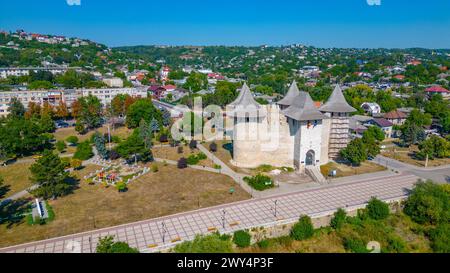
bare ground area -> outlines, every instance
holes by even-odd
[[[55,213],[55,220],[45,225],[28,226],[24,218],[16,223],[5,223],[0,225],[0,247],[17,244],[106,227],[177,213],[247,199],[251,197],[227,176],[188,168],[180,170],[173,166],[160,163],[151,163],[158,165],[158,172],[147,174],[129,184],[128,192],[120,193],[113,187],[106,188],[99,185],[90,185],[85,181],[80,181],[79,188],[75,190],[73,194],[49,202]],[[75,173],[81,178],[101,167],[90,165]],[[236,190],[233,194],[228,193],[231,186]]]
[[[157,158],[172,160],[177,161],[182,157],[186,158],[193,154],[195,155],[201,152],[199,149],[195,149],[191,150],[188,145],[182,145],[182,153],[178,153],[178,147],[155,145],[152,149],[153,155],[156,159]],[[197,165],[209,167],[214,167],[214,163],[210,159],[206,158],[208,159],[201,160]]]

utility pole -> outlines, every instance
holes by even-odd
[[[226,214],[226,212],[224,208],[222,211],[222,218],[221,216],[222,222],[222,226],[224,230],[225,228],[226,216],[225,218]]]

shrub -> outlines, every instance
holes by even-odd
[[[370,218],[376,220],[380,220],[384,219],[388,217],[390,212],[389,205],[386,203],[378,199],[373,197],[369,202],[366,208],[367,209],[367,213]]]
[[[400,237],[394,236],[392,236],[387,239],[388,244],[386,249],[387,249],[388,252],[393,253],[402,253],[406,252],[406,244]]]
[[[251,240],[251,236],[248,232],[243,230],[239,230],[239,231],[234,232],[233,241],[238,247],[246,247],[250,246]]]
[[[77,146],[77,149],[73,157],[73,158],[83,160],[87,160],[93,156],[94,155],[92,149],[91,145],[90,145],[89,141],[84,141]]]
[[[63,152],[65,150],[66,146],[65,142],[61,140],[60,140],[56,142],[56,148],[59,152]]]
[[[77,122],[75,126],[75,130],[80,134],[84,134],[86,133],[86,129],[83,123],[79,122]]]
[[[70,165],[73,169],[79,169],[82,165],[82,161],[78,159],[73,158],[72,160],[71,158]]]
[[[429,236],[431,240],[431,245],[433,249],[435,252],[444,253],[450,253],[450,224],[448,223],[442,223],[444,224],[440,224],[429,232]]]
[[[179,159],[177,163],[177,167],[180,169],[182,169],[187,168],[188,164],[186,158],[183,157]]]
[[[257,242],[258,247],[263,248],[261,249],[265,249],[269,247],[270,245],[270,244],[269,240],[262,240]]]
[[[313,236],[314,232],[314,228],[312,224],[311,219],[310,217],[305,215],[305,216],[300,217],[299,221],[294,225],[291,231],[290,235],[293,239],[298,240],[302,240],[307,239]]]
[[[120,192],[125,192],[127,189],[127,184],[124,182],[118,182],[117,184],[116,182],[116,186],[115,184],[117,190]]]
[[[207,156],[202,152],[201,152],[197,154],[197,159],[199,160],[203,160],[207,159]]]
[[[191,140],[189,144],[190,149],[196,149],[197,147],[197,141],[195,140]]]
[[[212,142],[209,146],[210,151],[212,152],[216,152],[217,150],[217,144],[214,142]]]
[[[423,182],[419,181],[414,188],[405,203],[404,212],[414,221],[421,224],[428,223],[435,224],[449,220],[450,215],[450,192],[447,192],[443,186],[435,184],[431,181]]]
[[[114,242],[113,240],[113,236],[106,236],[108,237],[101,238],[99,239],[99,243],[97,244],[96,251],[98,253],[139,253],[139,251],[135,248],[130,247],[127,243],[123,242]]]
[[[152,172],[158,172],[159,170],[158,166],[155,164],[154,163],[151,167]]]
[[[233,253],[232,243],[229,239],[225,240],[217,233],[214,233],[209,235],[197,235],[193,241],[189,241],[178,244],[173,250],[177,253]]]
[[[183,152],[183,146],[178,146],[177,151],[178,154],[182,154]]]
[[[111,160],[115,160],[120,158],[120,154],[115,151],[116,150],[111,150],[109,153],[109,157]]]
[[[349,236],[343,238],[343,245],[346,250],[351,251],[355,253],[368,253],[369,251],[367,250],[366,243],[360,238],[356,236]]]
[[[162,134],[159,138],[159,140],[161,143],[165,143],[168,142],[168,136],[166,134]]]
[[[188,156],[187,160],[187,164],[190,165],[194,165],[198,164],[199,160],[197,156],[193,154],[192,154]]]
[[[335,229],[340,229],[345,222],[346,222],[347,214],[345,210],[341,208],[340,208],[334,213],[334,217],[331,219],[330,226]]]
[[[70,136],[68,137],[67,137],[66,141],[72,145],[76,145],[77,144],[79,140],[78,137],[74,136]]]
[[[248,183],[250,186],[256,190],[261,191],[274,187],[274,184],[271,178],[268,176],[260,174],[257,175],[252,177],[244,177],[244,181]]]

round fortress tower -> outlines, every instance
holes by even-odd
[[[266,115],[265,108],[255,101],[248,86],[245,82],[237,99],[227,106],[231,110],[226,114],[234,119],[233,134],[233,158],[231,163],[237,166],[247,168],[253,168],[259,166],[260,157],[259,152],[261,149],[259,139],[258,130],[259,126]]]

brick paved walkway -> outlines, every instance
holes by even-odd
[[[322,188],[312,189],[263,198],[244,201],[158,218],[77,234],[0,249],[0,252],[81,252],[86,253],[95,251],[95,247],[99,237],[114,235],[117,240],[124,241],[142,251],[154,251],[165,246],[174,244],[183,240],[192,240],[196,234],[203,234],[217,230],[221,232],[232,232],[236,230],[264,225],[275,222],[281,218],[292,221],[298,219],[299,215],[304,214],[315,216],[335,210],[340,207],[354,207],[363,205],[373,196],[386,200],[397,199],[407,195],[407,190],[412,188],[418,177],[411,175],[402,174],[388,177],[369,179],[349,183],[326,186]],[[275,200],[277,200],[277,216],[274,215],[273,208]]]

